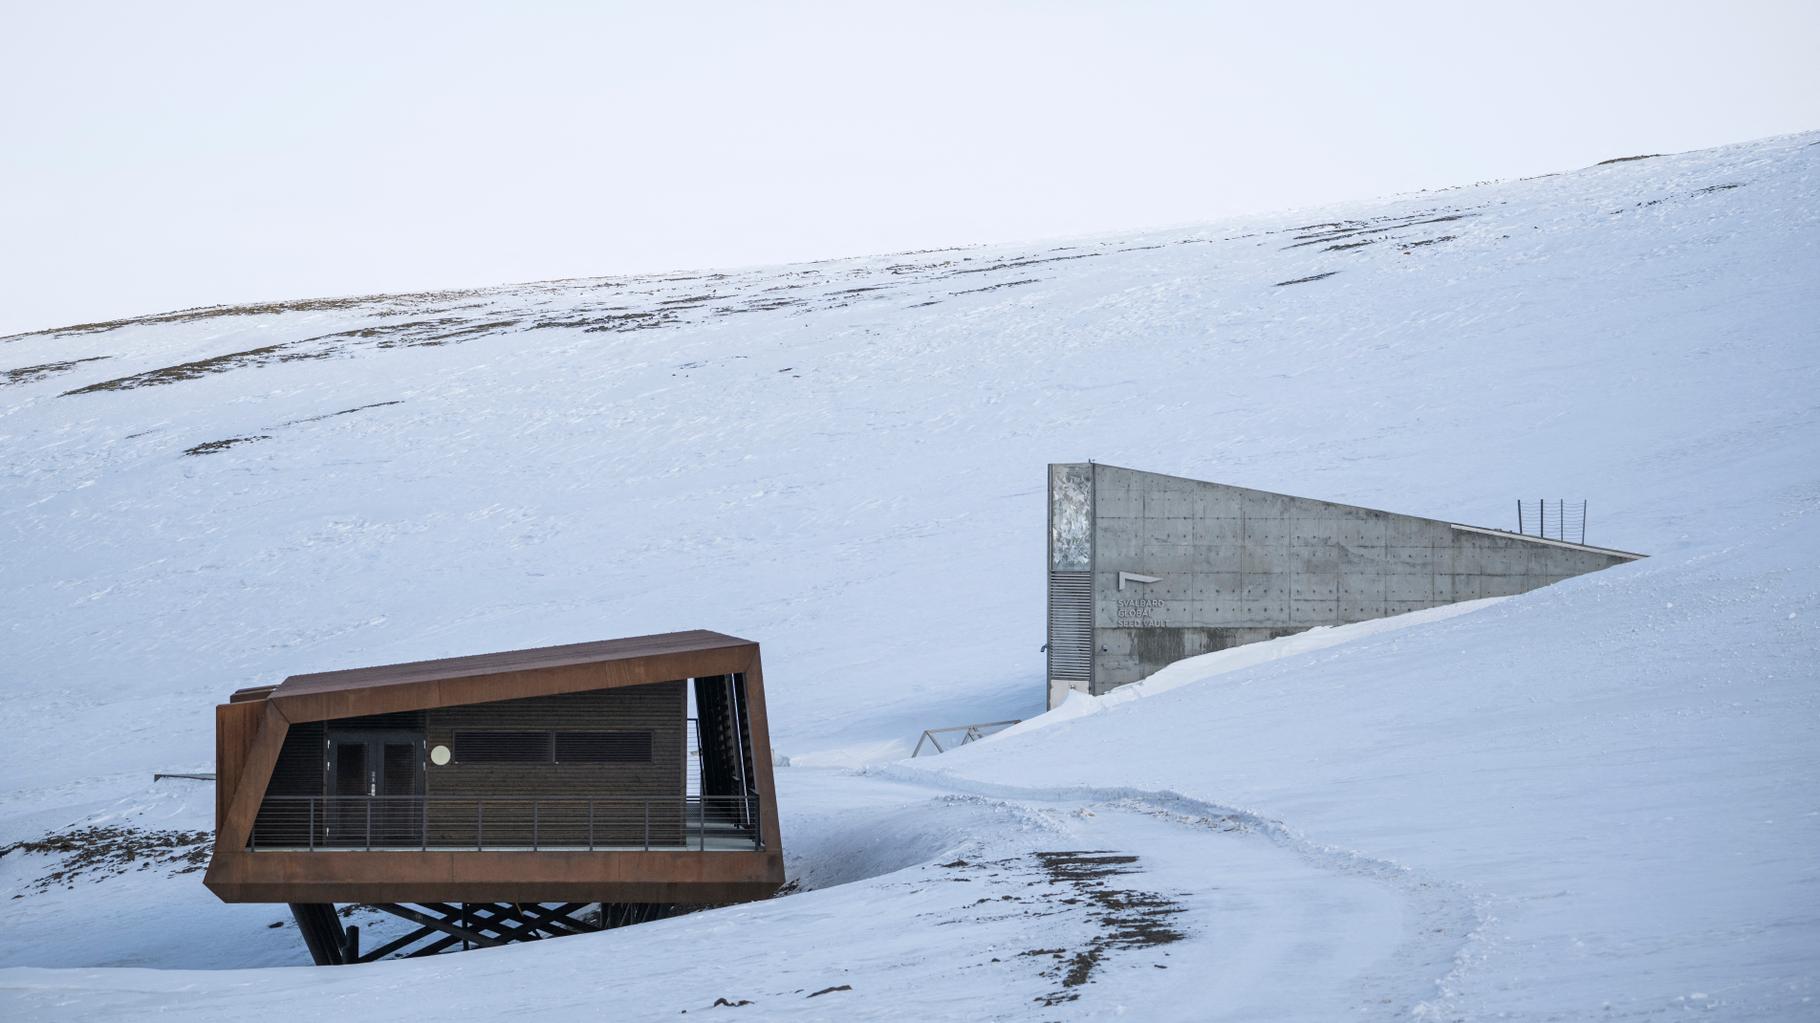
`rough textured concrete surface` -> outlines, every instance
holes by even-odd
[[[1324,626],[1372,619],[1464,600],[1515,594],[1635,559],[1641,555],[1490,529],[1111,466],[1088,463],[1050,465],[1049,699],[1051,707],[1071,688],[1097,694],[1140,679],[1181,658]]]

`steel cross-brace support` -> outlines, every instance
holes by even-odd
[[[359,928],[343,926],[333,904],[299,904],[291,907],[314,961],[320,966],[371,962],[396,955],[405,959],[436,954],[456,946],[490,948],[511,943],[582,934],[603,929],[600,925],[575,915],[590,904],[570,902],[557,904],[471,903],[371,904],[366,907],[393,915],[418,925],[415,929],[363,953],[359,946]]]
[[[314,961],[319,965],[340,965],[373,962],[390,957],[415,958],[461,948],[492,948],[514,943],[577,935],[662,918],[688,911],[691,907],[663,904],[601,904],[598,917],[579,915],[592,903],[430,903],[411,904],[377,903],[363,907],[396,916],[417,925],[414,929],[367,951],[361,951],[359,927],[345,925],[333,904],[292,904],[291,909]]]
[[[498,938],[483,935],[479,930],[457,925],[444,916],[434,916],[399,904],[375,904],[371,907],[419,924],[423,927],[432,929],[482,947],[498,947],[510,941],[510,937]]]

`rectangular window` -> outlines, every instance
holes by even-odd
[[[552,759],[551,733],[546,731],[459,731],[454,734],[453,747],[454,760],[459,763],[550,763]]]
[[[555,757],[561,763],[648,763],[652,761],[652,731],[557,732],[555,738]]]

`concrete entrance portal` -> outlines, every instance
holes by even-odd
[[[1460,601],[1520,593],[1570,577],[1635,560],[1643,555],[1514,533],[1093,463],[1049,465],[1048,706],[1056,706],[1071,689],[1097,695],[1145,677],[1177,659],[1324,626],[1367,620]]]

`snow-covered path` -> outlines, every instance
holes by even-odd
[[[0,998],[28,1018],[134,1019],[162,1011],[200,1020],[243,1020],[274,1004],[361,1003],[384,1018],[444,1020],[454,1015],[506,1016],[524,1007],[523,977],[536,976],[540,1012],[580,1016],[610,997],[646,1020],[709,1009],[716,998],[750,1001],[739,1018],[822,1019],[1005,1019],[1042,1007],[1047,1018],[1095,1018],[1128,1012],[1142,1019],[1391,1019],[1428,997],[1477,922],[1462,893],[1419,881],[1392,867],[1299,846],[1269,824],[1180,800],[1105,793],[1046,799],[967,796],[842,772],[790,769],[786,790],[804,827],[798,859],[861,877],[806,871],[807,883],[830,885],[777,899],[598,935],[427,960],[322,970],[311,968],[236,971],[11,969],[0,972]],[[1076,883],[1073,868],[1111,855],[1136,857],[1115,872]],[[1296,1012],[1280,1012],[1283,990],[1305,991]],[[811,999],[809,993],[843,985],[852,988]]]

